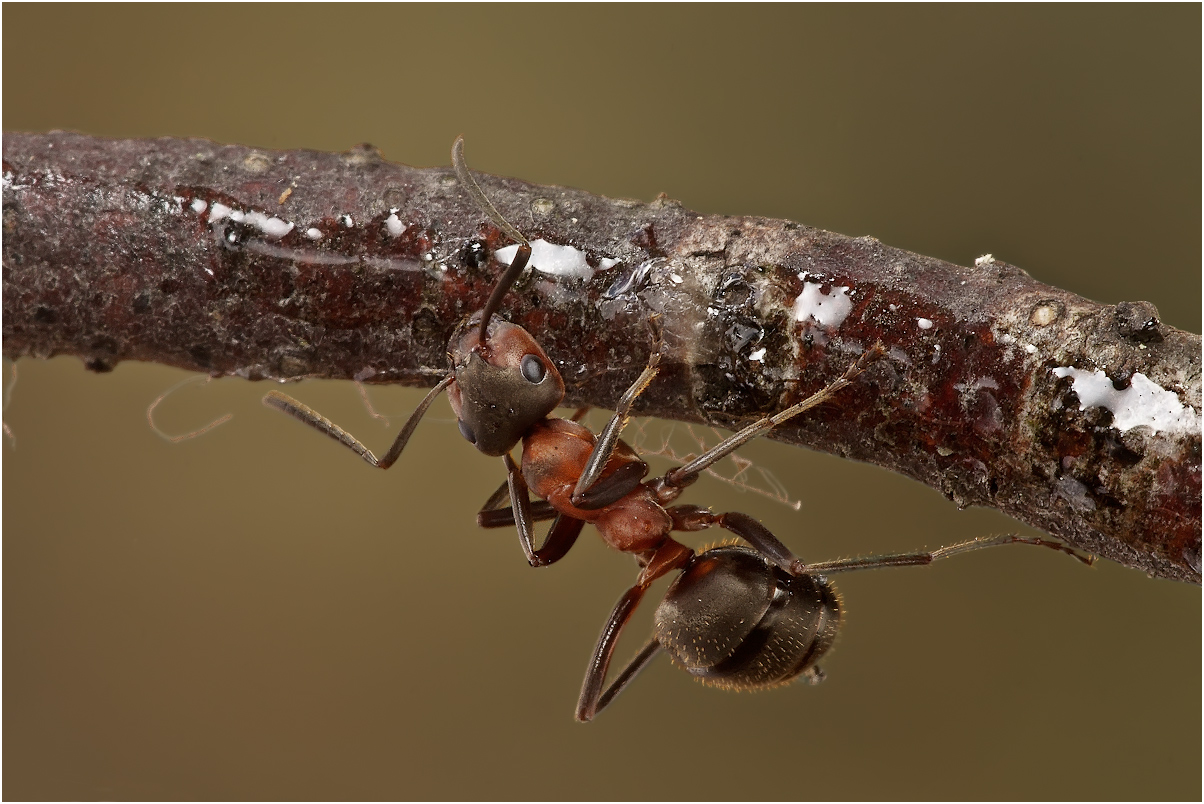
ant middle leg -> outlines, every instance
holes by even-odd
[[[327,435],[355,452],[371,466],[382,469],[388,469],[401,454],[421,419],[436,397],[451,384],[455,375],[448,375],[430,390],[409,418],[385,455],[378,459],[371,450],[349,433],[310,407],[291,397],[278,391],[270,391],[262,398],[263,405],[276,409]]]
[[[603,692],[596,696],[592,709],[587,703],[584,707],[579,703],[577,717],[579,721],[587,722],[608,706],[617,695],[622,692],[659,653],[662,647],[659,641],[653,637],[636,656],[632,658],[624,668],[606,688]]]

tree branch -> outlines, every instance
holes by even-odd
[[[651,203],[607,199],[574,190],[482,175],[481,184],[498,209],[530,238],[570,248],[557,251],[536,245],[535,267],[505,301],[507,316],[536,334],[565,377],[569,404],[612,405],[643,367],[652,343],[649,315],[659,314],[664,341],[662,373],[640,400],[641,414],[729,426],[788,405],[832,380],[877,339],[890,351],[837,401],[777,430],[772,437],[887,467],[937,488],[959,505],[992,506],[1073,545],[1161,577],[1200,582],[1200,338],[1163,324],[1149,302],[1101,305],[1035,281],[1019,269],[985,256],[968,268],[784,221],[694,214],[662,196]],[[501,268],[496,252],[510,244],[460,191],[450,168],[418,169],[386,162],[368,145],[343,154],[263,151],[199,140],[105,140],[67,133],[4,136],[3,350],[6,357],[76,354],[97,372],[132,358],[250,379],[342,378],[432,386],[446,371],[446,342],[456,322],[483,304]]]

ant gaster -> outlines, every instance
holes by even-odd
[[[619,437],[637,398],[658,375],[659,342],[653,349],[646,368],[621,398],[607,427],[597,436],[576,421],[548,417],[564,398],[564,383],[551,360],[526,329],[494,317],[532,254],[528,240],[498,213],[466,168],[461,137],[452,149],[453,165],[461,186],[490,220],[519,246],[512,263],[497,282],[484,308],[460,323],[447,345],[452,371],[427,394],[381,459],[346,431],[302,403],[274,390],[263,401],[346,445],[374,467],[386,469],[396,461],[434,398],[446,389],[462,435],[482,453],[503,458],[508,480],[485,504],[477,516],[480,527],[517,526],[522,547],[531,566],[546,566],[565,556],[588,521],[594,524],[607,545],[635,556],[642,568],[636,583],[619,600],[595,646],[575,715],[586,722],[608,704],[662,648],[694,676],[718,686],[741,689],[766,688],[803,676],[815,681],[823,677],[816,663],[833,642],[842,615],[839,598],[824,576],[828,573],[885,566],[924,564],[953,554],[1011,542],[1045,545],[1077,555],[1057,543],[1009,536],[960,543],[933,551],[806,564],[755,519],[739,512],[717,514],[695,505],[669,505],[710,466],[751,440],[828,399],[853,382],[885,350],[876,343],[831,384],[785,410],[752,423],[691,462],[645,482],[649,466]],[[654,637],[604,691],[604,681],[618,637],[650,584],[672,571],[681,571],[656,611]],[[672,531],[699,531],[715,525],[732,532],[753,548],[726,545],[697,553],[669,536]],[[535,547],[534,522],[554,519],[543,545]],[[522,442],[521,464],[516,465],[509,453]],[[508,493],[512,507],[499,507]]]

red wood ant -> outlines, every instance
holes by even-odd
[[[738,512],[716,514],[697,505],[670,505],[707,468],[751,440],[828,399],[853,382],[885,349],[876,343],[831,384],[785,410],[752,423],[687,464],[646,482],[648,465],[619,437],[637,398],[658,375],[659,339],[643,372],[621,398],[609,423],[597,437],[578,421],[549,417],[564,397],[564,383],[551,360],[526,329],[494,317],[532,254],[528,239],[499,214],[466,169],[462,137],[453,145],[452,160],[462,188],[499,229],[520,245],[514,259],[495,286],[484,308],[460,323],[449,340],[450,373],[427,394],[381,459],[341,427],[283,393],[270,391],[263,401],[348,446],[373,467],[386,469],[396,461],[434,398],[446,389],[462,435],[482,453],[503,458],[508,480],[484,505],[477,516],[480,527],[517,526],[522,547],[531,566],[549,566],[569,552],[587,522],[593,523],[607,545],[636,557],[642,568],[636,583],[621,598],[609,618],[590,662],[575,715],[588,722],[663,648],[691,673],[722,688],[755,689],[784,683],[802,675],[814,681],[822,677],[816,662],[832,644],[842,615],[838,596],[823,575],[832,572],[927,563],[957,553],[1014,542],[1047,546],[1077,555],[1058,543],[1008,536],[960,543],[933,551],[805,564],[756,519]],[[651,582],[675,570],[681,571],[657,609],[655,636],[604,691],[603,684],[619,636]],[[730,531],[752,547],[724,546],[697,553],[670,537],[671,531],[698,531],[715,526]],[[535,547],[534,522],[554,519],[543,545]],[[521,465],[509,453],[521,442]],[[498,508],[508,492],[512,507]]]

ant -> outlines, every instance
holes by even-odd
[[[781,412],[755,421],[688,463],[647,482],[648,465],[619,437],[638,397],[656,378],[660,360],[659,336],[644,370],[622,396],[608,425],[597,436],[576,420],[549,417],[564,397],[564,381],[540,345],[525,329],[495,317],[506,295],[532,256],[529,240],[499,214],[467,170],[460,137],[452,147],[452,163],[461,187],[489,219],[519,246],[514,259],[498,281],[483,309],[459,323],[448,343],[450,371],[423,399],[381,459],[353,436],[300,401],[273,390],[262,401],[335,439],[377,468],[386,469],[396,462],[432,401],[446,389],[461,434],[483,454],[503,458],[507,479],[478,512],[478,525],[488,528],[516,525],[524,553],[532,566],[548,566],[567,554],[587,522],[593,523],[608,546],[635,556],[642,569],[637,580],[615,606],[591,658],[576,713],[577,720],[592,720],[663,647],[689,672],[721,687],[749,689],[778,685],[804,674],[814,682],[823,677],[815,662],[831,645],[840,621],[840,600],[822,574],[866,568],[927,563],[953,554],[1011,542],[1038,544],[1078,555],[1056,543],[1010,536],[960,543],[931,552],[859,558],[807,565],[751,516],[736,512],[717,514],[699,506],[670,504],[708,468],[750,440],[826,401],[855,380],[885,349],[876,343],[831,384]],[[677,569],[681,572],[656,611],[656,635],[604,691],[603,685],[617,639],[651,582]],[[715,525],[730,531],[752,547],[724,546],[697,553],[669,536],[672,531],[699,531]],[[542,547],[535,546],[534,522],[553,519]],[[521,442],[521,465],[509,453]],[[498,508],[508,493],[511,507]]]

